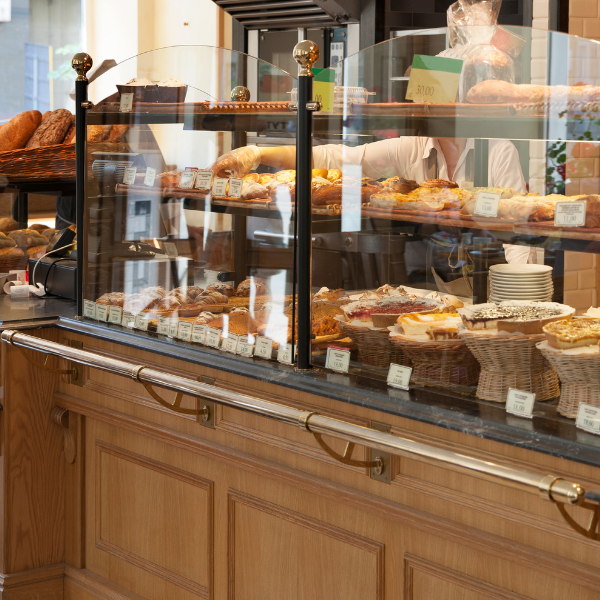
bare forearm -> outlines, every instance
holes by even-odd
[[[280,146],[278,147],[260,147],[261,159],[261,164],[283,170],[294,170],[296,167],[296,150],[295,146]]]

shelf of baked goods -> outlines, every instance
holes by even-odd
[[[381,181],[369,178],[342,177],[342,172],[336,169],[314,169],[312,173],[312,214],[339,218],[352,212],[359,212],[361,218],[375,218],[393,221],[511,232],[535,236],[557,237],[575,240],[600,240],[600,195],[565,196],[557,194],[542,196],[535,194],[519,194],[510,188],[461,188],[454,182],[436,179],[419,183],[394,177]],[[242,179],[216,180],[210,171],[187,171],[164,172],[156,176],[150,185],[145,185],[145,173],[137,173],[133,184],[117,184],[116,193],[186,199],[186,208],[277,218],[294,211],[295,171],[288,170],[275,173],[250,173]],[[584,222],[578,227],[554,226],[557,205],[576,201],[585,201],[583,212]],[[481,192],[497,196],[496,204],[482,204],[479,200]],[[221,186],[220,193],[216,187],[218,180]]]

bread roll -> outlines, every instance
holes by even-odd
[[[47,245],[37,245],[27,249],[27,255],[29,258],[38,259],[46,254]]]
[[[7,236],[4,233],[0,233],[0,248],[8,248],[15,247],[16,245],[15,241],[11,238]]]
[[[12,259],[16,258],[20,258],[25,256],[24,251],[16,247],[11,247],[9,248],[4,248],[0,249],[0,260]]]
[[[36,110],[24,112],[16,116],[3,126],[0,132],[0,152],[15,150],[24,148],[40,124],[42,119],[42,114]]]
[[[48,244],[47,238],[36,231],[31,229],[23,229],[9,232],[7,236],[14,240],[19,247],[26,248]]]
[[[57,109],[50,114],[37,128],[27,144],[26,148],[34,148],[54,145],[62,143],[68,130],[74,122],[74,116],[67,109]]]
[[[323,168],[319,168],[315,169],[312,169],[312,178],[319,177],[327,179],[328,177],[328,170]]]
[[[41,232],[44,230],[49,229],[48,226],[41,224],[37,223],[29,226],[29,229],[31,229],[35,231]]]
[[[112,142],[118,142],[123,140],[129,130],[129,125],[113,125],[111,130],[108,136],[107,141]]]
[[[94,125],[92,126],[88,126],[87,137],[87,142],[100,142],[108,139],[112,129],[112,125]]]
[[[18,223],[14,219],[7,217],[3,217],[5,218],[0,218],[0,232],[7,232],[16,230],[18,227]]]
[[[44,113],[43,112],[42,118],[42,122],[53,112],[49,110]]]

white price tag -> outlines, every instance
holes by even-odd
[[[223,339],[223,342],[221,348],[225,351],[233,353],[236,353],[238,343],[239,339],[239,335],[230,333],[228,333],[227,337]]]
[[[205,340],[205,344],[210,347],[219,348],[221,339],[221,330],[215,328],[207,327],[206,337]]]
[[[277,359],[280,363],[288,364],[292,364],[293,360],[292,355],[292,344],[283,344],[279,343]]]
[[[126,167],[124,170],[123,183],[129,185],[134,184],[137,170],[137,167],[133,166],[135,167]]]
[[[252,357],[254,348],[253,342],[249,341],[248,336],[240,335],[236,351],[237,354],[244,356]]]
[[[124,310],[122,313],[122,323],[121,321],[122,326],[130,328],[133,328],[136,315],[133,312]]]
[[[140,311],[135,317],[134,322],[134,328],[144,331],[148,330],[149,317],[149,313]]]
[[[193,323],[186,321],[179,321],[178,332],[177,337],[182,340],[187,341],[191,341],[191,337],[192,333]]]
[[[578,409],[576,421],[576,426],[581,429],[589,433],[600,435],[600,408],[594,407],[588,404],[580,403]]]
[[[206,339],[207,325],[205,324],[194,324],[192,330],[192,341],[197,343],[204,344]]]
[[[92,301],[88,300],[84,300],[84,317],[90,318],[92,319],[96,319],[96,303]]]
[[[123,309],[118,306],[110,306],[109,308],[108,323],[121,324],[122,322],[122,317]]]
[[[96,303],[96,316],[97,320],[105,322],[108,320],[109,308],[109,306],[107,305]]]
[[[583,201],[563,202],[557,202],[555,205],[555,210],[554,225],[559,226],[580,227],[585,226],[587,200],[581,200]]]
[[[195,188],[200,190],[209,191],[211,188],[211,186],[213,175],[212,171],[204,170],[197,170],[196,175]]]
[[[326,367],[335,371],[347,373],[349,368],[350,358],[350,352],[348,349],[331,346],[327,347],[326,363]]]
[[[225,197],[227,192],[227,187],[228,179],[220,178],[215,178],[213,182],[212,191],[212,195],[216,197]]]
[[[519,390],[510,387],[507,394],[506,411],[509,413],[527,418],[532,418],[533,414],[533,410],[536,394]]]
[[[131,112],[133,107],[133,103],[134,93],[123,93],[120,97],[120,112]]]
[[[157,333],[163,335],[169,335],[170,325],[171,321],[170,317],[160,316],[158,318]]]
[[[254,355],[266,359],[272,359],[273,344],[273,340],[262,336],[258,336],[256,340],[256,344],[255,348]]]
[[[173,338],[177,337],[179,321],[180,320],[176,317],[171,317],[169,331],[168,336]]]
[[[228,195],[229,197],[240,198],[242,192],[243,180],[236,178],[229,178],[229,186]]]
[[[149,186],[153,186],[156,174],[156,169],[149,167],[147,167],[144,180],[144,185]]]
[[[191,189],[193,186],[195,175],[195,170],[184,170],[181,174],[178,187],[185,189]]]
[[[477,215],[489,217],[497,217],[501,194],[496,193],[482,192],[478,192],[474,210],[474,214]]]
[[[387,385],[391,387],[407,390],[409,389],[410,380],[412,373],[412,367],[409,367],[392,363],[389,369],[387,379]]]

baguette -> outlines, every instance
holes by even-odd
[[[30,110],[22,113],[14,117],[0,129],[0,152],[15,150],[24,148],[42,121],[42,114],[36,110]]]

